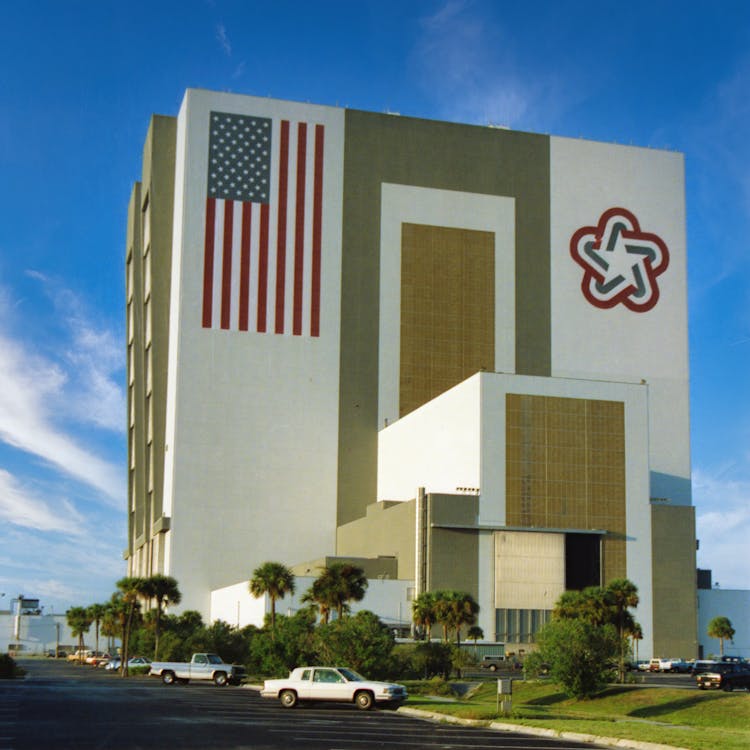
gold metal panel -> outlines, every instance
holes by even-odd
[[[495,294],[494,234],[490,232],[405,223],[402,227],[401,270],[400,390],[399,409],[402,417],[480,370],[493,371],[495,359],[494,342]]]
[[[625,544],[625,483],[624,408],[623,403],[570,398],[508,394],[506,398],[506,508],[508,525],[579,529],[598,528],[608,532],[603,545],[603,582],[626,575]]]

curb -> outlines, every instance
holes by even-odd
[[[437,721],[468,726],[481,726],[500,732],[525,734],[549,738],[553,738],[619,748],[628,748],[632,750],[686,750],[686,749],[668,745],[621,738],[615,738],[582,733],[527,726],[493,721],[489,723],[481,720],[465,719],[436,712],[403,706],[398,709],[398,713],[410,716]]]

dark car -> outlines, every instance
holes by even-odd
[[[500,668],[510,668],[511,664],[505,660],[505,655],[485,655],[480,664],[480,668],[484,669],[488,669],[493,672]]]
[[[725,662],[723,663],[718,663],[709,671],[700,673],[696,676],[696,680],[698,688],[703,690],[713,688],[729,691],[740,688],[750,689],[750,665],[743,663],[737,663]]]

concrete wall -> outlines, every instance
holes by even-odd
[[[211,604],[210,621],[221,620],[238,627],[249,625],[262,626],[265,614],[270,612],[270,599],[266,596],[256,599],[249,593],[247,580],[211,592]],[[410,581],[387,579],[374,579],[369,581],[365,597],[362,602],[350,602],[352,614],[366,609],[376,614],[383,622],[394,624],[400,623],[407,624],[411,622],[411,603],[407,595],[414,584]],[[276,614],[290,615],[307,606],[301,599],[316,580],[315,576],[298,576],[295,580],[295,593],[276,602]]]
[[[653,562],[653,608],[654,636],[652,657],[689,659],[698,657],[697,626],[695,520],[694,508],[689,506],[675,506],[653,503],[652,508]],[[635,617],[641,621],[640,606]]]
[[[210,591],[248,575],[257,564],[270,559],[290,563],[333,553],[335,544],[338,440],[343,110],[192,90],[187,93],[178,118],[170,331],[170,366],[167,395],[165,510],[172,518],[166,569],[179,580],[183,595],[182,607],[208,613]],[[276,334],[277,262],[268,260],[267,332],[238,330],[236,301],[233,295],[229,329],[203,327],[203,307],[207,204],[209,121],[212,111],[267,118],[273,122],[272,151],[276,159],[281,119],[324,125],[322,229],[322,263],[319,336],[293,335],[291,291],[285,299],[284,334]],[[250,255],[250,291],[257,288],[260,271],[257,255]],[[286,290],[293,288],[293,248],[288,248]],[[281,230],[270,220],[270,246],[274,249]],[[278,168],[272,171],[271,192],[277,191]],[[221,263],[218,259],[215,277],[221,278]],[[238,250],[231,267],[241,264]],[[222,245],[217,241],[217,259]],[[309,272],[309,257],[303,267]]]
[[[683,156],[677,153],[552,137],[550,147],[551,177],[551,267],[552,375],[563,377],[634,381],[646,380],[649,385],[649,445],[652,497],[668,497],[675,503],[690,504],[689,383],[687,311],[687,263]],[[664,241],[669,257],[668,267],[653,281],[659,295],[652,308],[640,311],[630,309],[621,302],[604,309],[591,304],[583,294],[584,270],[571,258],[571,239],[580,228],[596,226],[603,213],[613,207],[624,208],[638,220],[641,235],[653,235]]]

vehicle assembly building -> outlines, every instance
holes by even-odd
[[[129,575],[163,572],[178,579],[185,607],[213,618],[217,592],[249,579],[255,566],[270,559],[297,567],[336,556],[367,560],[372,579],[400,581],[391,612],[406,614],[414,593],[443,588],[465,589],[480,603],[479,623],[488,639],[521,645],[531,642],[563,591],[627,577],[639,587],[640,654],[697,655],[695,531],[689,440],[686,250],[683,157],[677,153],[231,94],[189,89],[177,117],[154,116],[145,142],[142,177],[131,193],[127,243],[127,319],[129,406]]]

